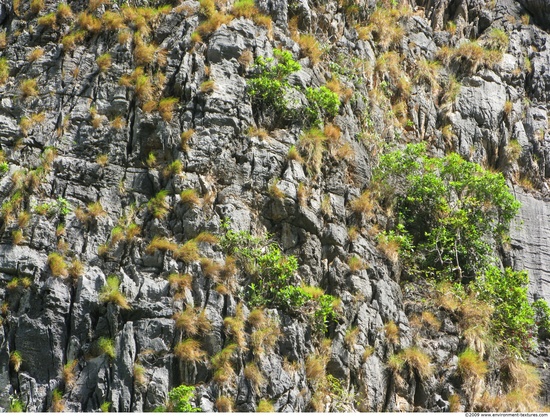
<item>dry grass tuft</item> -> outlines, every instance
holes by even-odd
[[[76,376],[75,369],[78,364],[78,362],[76,359],[69,362],[63,366],[62,374],[62,378],[64,383],[67,390],[71,390],[74,386],[76,382]]]
[[[247,319],[251,326],[255,328],[259,328],[263,327],[266,323],[266,317],[265,317],[263,309],[257,308],[253,310],[249,313],[248,319]]]
[[[184,189],[180,194],[180,198],[182,203],[187,205],[194,206],[199,206],[200,204],[200,199],[197,193],[194,189]]]
[[[168,190],[161,190],[154,197],[150,199],[147,205],[148,209],[155,218],[160,219],[164,218],[169,212],[170,206],[166,199],[168,195]]]
[[[228,397],[224,396],[220,396],[216,401],[215,405],[218,412],[233,412],[234,408],[234,405],[233,400]]]
[[[27,79],[20,82],[19,88],[21,95],[22,98],[34,97],[38,95],[39,93],[38,88],[38,84],[36,79]]]
[[[268,192],[271,197],[275,199],[281,200],[285,198],[286,196],[283,190],[281,190],[278,186],[279,178],[274,178],[276,179],[273,179],[268,188]]]
[[[201,342],[191,339],[187,339],[175,345],[174,352],[175,356],[181,360],[187,362],[194,362],[203,361],[207,357],[207,353],[201,349]]]
[[[368,217],[372,217],[375,204],[375,200],[371,194],[370,190],[366,190],[358,197],[350,201],[350,209],[355,213],[364,215]]]
[[[65,401],[64,403],[62,392],[58,389],[54,389],[52,393],[52,401],[51,412],[63,412],[65,409]]]
[[[266,380],[258,367],[255,363],[246,363],[244,370],[244,374],[245,378],[249,380],[254,387],[255,387],[256,391],[259,391],[259,387],[264,384]]]
[[[265,413],[271,413],[275,412],[275,410],[272,402],[269,401],[262,398],[259,402],[256,412]]]
[[[205,94],[210,93],[214,91],[216,86],[215,87],[215,82],[212,80],[207,80],[209,81],[204,81],[200,86],[200,92]]]
[[[234,317],[226,317],[224,320],[224,327],[228,335],[232,336],[235,342],[240,349],[244,349],[246,346],[246,334],[244,330],[244,325],[245,323],[242,303],[239,303],[236,308],[236,312]]]
[[[166,121],[171,121],[173,118],[173,112],[174,108],[178,102],[178,99],[173,97],[167,97],[169,98],[164,98],[159,101],[158,106],[158,110],[160,114],[162,119]]]
[[[317,174],[320,172],[324,153],[326,150],[326,143],[327,139],[324,133],[318,129],[313,128],[303,134],[300,138],[298,149],[299,149],[304,157],[306,164],[309,170]]]
[[[190,129],[186,131],[181,133],[181,144],[182,150],[187,151],[188,151],[189,147],[189,142],[191,138],[194,134],[196,132],[192,129]]]
[[[488,371],[487,364],[483,361],[478,353],[470,349],[466,349],[458,358],[458,372],[461,376],[463,380],[463,389],[468,398],[469,409],[472,410],[481,392],[484,378]]]
[[[405,349],[399,354],[403,360],[405,364],[409,367],[409,370],[414,371],[423,381],[431,376],[433,372],[432,368],[430,364],[430,359],[428,355],[418,347],[410,347]]]
[[[27,55],[27,60],[32,63],[33,62],[34,62],[41,58],[44,54],[44,49],[40,47],[38,47],[34,49]]]
[[[96,65],[97,63],[100,72],[103,73],[107,71],[111,67],[112,63],[112,59],[110,53],[106,53],[101,55],[96,59]]]
[[[78,25],[84,30],[93,33],[97,33],[101,32],[102,28],[102,21],[98,18],[86,12],[81,12],[77,18]]]
[[[68,273],[67,264],[64,259],[63,256],[57,253],[50,253],[48,257],[48,264],[50,268],[52,275],[56,277],[67,277]]]
[[[320,355],[310,355],[306,360],[306,375],[307,379],[314,382],[322,380],[325,376],[326,358]]]
[[[258,9],[256,8],[254,0],[237,0],[234,5],[231,12],[235,17],[243,17],[249,19],[253,17],[259,13]]]
[[[59,3],[57,9],[56,16],[60,21],[72,19],[73,17],[72,9],[71,9],[70,5],[69,5],[65,3]]]
[[[123,310],[130,309],[130,306],[125,297],[120,291],[120,280],[115,275],[107,277],[106,285],[102,287],[99,295],[99,299],[101,303],[112,303],[118,306]]]
[[[388,323],[384,325],[384,330],[386,338],[390,344],[398,344],[400,339],[399,336],[399,329],[397,325],[396,325],[394,321],[389,321]]]
[[[31,0],[30,5],[30,10],[33,14],[37,14],[44,9],[45,5],[44,0]]]
[[[309,57],[313,65],[318,63],[322,54],[322,52],[319,43],[313,35],[300,34],[297,40],[297,42],[301,48],[301,52],[304,56]]]
[[[148,254],[152,254],[156,251],[170,251],[175,252],[179,246],[174,242],[168,239],[163,237],[155,236],[147,247],[145,251]]]
[[[193,277],[189,274],[171,273],[167,279],[171,287],[175,290],[176,294],[176,298],[184,295],[186,289],[190,289],[192,285]]]
[[[190,263],[199,260],[200,257],[196,240],[190,240],[185,243],[177,248],[174,252],[173,256],[177,259],[182,261],[186,263]]]
[[[101,154],[96,157],[96,162],[99,166],[104,167],[105,167],[108,165],[109,161],[109,156],[106,154]]]
[[[353,255],[348,259],[347,263],[349,267],[351,272],[356,272],[364,268],[364,264],[360,257],[356,256],[358,255]]]

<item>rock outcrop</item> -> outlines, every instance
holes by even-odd
[[[547,1],[500,1],[386,2],[378,9],[374,1],[309,1],[263,0],[240,3],[248,12],[222,1],[74,1],[66,5],[50,0],[0,2],[0,227],[0,278],[1,318],[0,347],[0,410],[14,409],[19,401],[26,411],[151,411],[165,404],[169,391],[182,384],[196,386],[192,404],[206,411],[255,411],[264,399],[276,411],[444,411],[473,408],[460,383],[456,357],[467,345],[452,314],[431,304],[434,320],[419,321],[426,295],[400,282],[400,261],[377,246],[376,229],[391,224],[391,214],[360,215],[349,206],[368,186],[378,158],[391,144],[426,141],[435,156],[454,150],[467,159],[504,172],[523,205],[505,262],[529,270],[532,295],[550,300],[546,200],[550,171],[548,123],[550,36],[545,30]],[[319,292],[294,311],[265,300],[260,314],[248,295],[260,268],[241,261],[218,241],[229,229],[271,239],[287,257],[295,256],[299,265],[289,284],[309,286],[335,298],[335,318],[315,322]],[[250,83],[261,71],[253,60],[277,58],[277,49],[288,51],[301,68],[287,77],[287,91],[269,104],[251,93]],[[390,365],[390,358],[414,347],[427,355],[435,372],[426,377],[410,366],[400,371]],[[327,85],[340,102],[335,115],[323,114],[315,134],[311,117],[315,104],[310,92]]]

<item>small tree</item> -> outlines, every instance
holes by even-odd
[[[381,198],[382,204],[392,208],[397,215],[396,227],[389,232],[400,235],[404,248],[408,248],[403,254],[410,270],[433,273],[437,278],[449,278],[468,283],[491,264],[491,239],[500,243],[509,230],[510,222],[517,213],[520,204],[509,191],[502,173],[492,173],[474,163],[466,161],[454,152],[442,158],[433,158],[426,155],[425,143],[406,146],[405,151],[396,151],[383,156],[373,178],[373,183]]]
[[[168,393],[168,397],[166,406],[159,407],[155,409],[155,412],[202,412],[202,409],[199,407],[195,407],[191,404],[191,400],[195,394],[195,387],[191,386],[182,385],[173,389]]]

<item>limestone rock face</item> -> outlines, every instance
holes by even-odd
[[[410,283],[401,282],[401,261],[377,241],[377,234],[392,227],[393,214],[373,209],[360,213],[351,205],[369,187],[380,154],[404,143],[426,141],[433,155],[457,152],[467,159],[503,172],[523,206],[511,232],[511,250],[502,254],[503,264],[529,271],[531,297],[550,300],[550,205],[547,200],[550,171],[550,140],[547,115],[550,86],[550,2],[540,0],[412,1],[396,2],[317,0],[256,0],[253,10],[248,2],[127,0],[113,1],[0,1],[0,412],[16,408],[19,402],[26,411],[147,412],[165,405],[169,391],[183,384],[196,387],[191,404],[208,412],[227,410],[254,412],[262,405],[277,412],[322,411],[450,411],[454,393],[465,398],[456,358],[467,346],[455,316],[430,304]],[[314,293],[297,306],[251,297],[255,286],[267,287],[260,264],[242,243],[232,255],[220,239],[227,229],[265,239],[264,252],[277,247],[285,257],[296,256],[298,267],[285,283]],[[301,68],[286,76],[274,74],[262,83],[284,86],[274,102],[255,95],[250,82],[261,74],[259,62],[282,62],[277,49],[288,51]],[[424,379],[410,367],[391,367],[395,355],[417,345],[429,356],[433,373]],[[319,93],[326,86],[340,104],[330,116]],[[427,305],[435,312],[431,327],[417,320]],[[319,309],[323,293],[336,299],[326,312]],[[543,344],[533,361],[543,370],[546,358]],[[456,53],[465,45],[483,52]]]
[[[544,200],[536,198],[520,190],[515,192],[518,199],[522,204],[519,214],[511,230],[511,234],[512,256],[513,264],[516,269],[524,269],[528,271],[530,276],[530,293],[534,299],[543,298],[546,300],[550,299],[550,285],[547,272],[550,268],[548,256],[550,249],[550,243],[548,240],[548,221],[550,207],[548,202]]]

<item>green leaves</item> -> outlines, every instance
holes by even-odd
[[[227,230],[220,240],[220,245],[225,252],[235,258],[239,264],[250,277],[250,282],[245,295],[247,303],[253,307],[268,306],[281,309],[288,313],[299,314],[307,306],[313,309],[314,314],[310,319],[315,330],[321,333],[325,333],[329,322],[337,317],[336,308],[340,300],[333,296],[324,294],[323,289],[305,286],[299,286],[292,284],[298,269],[298,259],[293,256],[285,256],[277,245],[269,242],[269,237],[255,237],[244,231],[237,232],[230,229],[228,223],[224,222],[221,227]]]
[[[153,412],[202,412],[202,409],[199,407],[195,407],[190,403],[191,399],[195,396],[195,387],[191,386],[181,385],[171,390],[168,394],[167,405],[166,407],[159,407]]]
[[[492,303],[495,308],[493,315],[493,332],[502,340],[519,349],[531,349],[535,323],[535,312],[528,299],[527,288],[529,281],[527,271],[517,271],[507,268],[503,272],[495,266],[489,266],[483,276],[478,277],[473,287],[478,293],[480,299]]]
[[[307,87],[304,92],[308,103],[305,107],[293,102],[294,111],[291,111],[288,97],[302,89],[290,85],[288,78],[291,74],[301,69],[300,64],[293,59],[289,51],[274,49],[274,58],[258,57],[255,61],[254,74],[248,83],[249,87],[249,93],[256,102],[268,109],[274,109],[278,116],[285,118],[297,118],[301,116],[305,116],[305,125],[310,126],[320,126],[326,117],[333,117],[337,115],[340,105],[339,96],[324,86],[316,88]],[[300,108],[296,108],[297,104]]]
[[[401,256],[410,275],[414,273],[442,281],[446,280],[469,286],[472,295],[494,307],[491,319],[491,332],[510,349],[520,353],[531,348],[536,319],[542,333],[550,326],[550,308],[543,301],[530,305],[527,293],[528,277],[526,271],[515,271],[509,268],[503,271],[494,265],[494,248],[508,232],[510,223],[521,206],[510,192],[502,173],[492,173],[454,153],[441,158],[427,157],[425,144],[408,145],[404,150],[390,153],[382,157],[380,164],[374,174],[373,187],[381,199],[381,203],[398,214],[397,227],[379,236],[379,242],[398,242]]]
[[[422,271],[434,266],[439,278],[457,279],[466,283],[474,279],[477,273],[484,271],[490,263],[491,250],[487,238],[499,239],[508,230],[510,222],[517,212],[520,205],[509,191],[502,173],[492,173],[454,153],[441,158],[427,157],[424,143],[407,146],[403,151],[393,152],[383,156],[373,178],[384,204],[392,207],[399,216],[398,221],[412,238],[411,251],[402,253]]]
[[[310,104],[306,107],[305,112],[310,124],[314,126],[317,126],[321,124],[325,117],[335,117],[338,113],[340,105],[340,100],[337,94],[333,92],[324,86],[317,88],[312,88],[308,87],[306,90],[306,97]]]
[[[260,56],[256,59],[254,69],[256,73],[249,82],[249,93],[254,99],[275,110],[280,116],[285,116],[288,111],[288,104],[285,98],[287,92],[292,89],[288,81],[288,76],[293,73],[301,69],[300,64],[294,61],[290,52],[275,49],[274,54],[277,59],[276,63],[274,58],[265,58]]]

